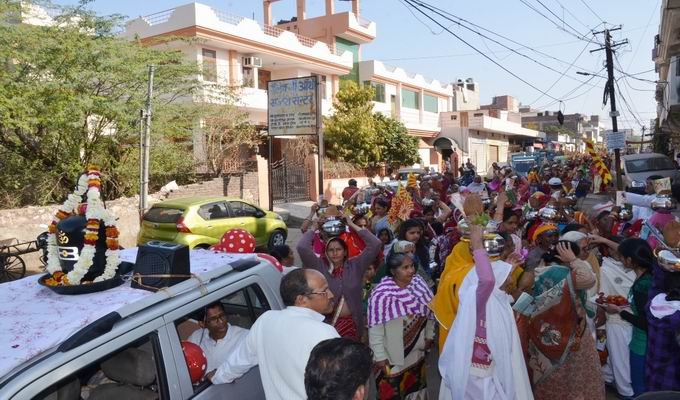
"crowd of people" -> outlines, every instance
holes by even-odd
[[[577,156],[535,167],[525,177],[495,164],[486,180],[477,174],[466,187],[450,172],[411,177],[395,191],[387,185],[374,184],[362,189],[352,180],[344,191],[342,204],[316,203],[302,226],[303,235],[296,247],[299,264],[289,246],[279,246],[271,252],[285,267],[280,292],[287,309],[265,312],[247,333],[232,353],[218,364],[208,356],[211,382],[230,383],[258,364],[267,399],[363,399],[373,384],[377,399],[428,399],[427,352],[439,351],[440,399],[604,399],[606,383],[624,399],[650,392],[680,390],[680,267],[677,250],[680,246],[680,223],[671,213],[670,203],[657,201],[659,196],[671,197],[670,187],[656,184],[657,177],[650,177],[646,195],[624,194],[622,203],[606,202],[585,210],[581,207],[586,194],[604,189],[594,178],[589,157]],[[208,308],[205,325],[214,317],[221,310]],[[208,353],[214,344],[195,341]],[[215,320],[227,325],[225,318]]]

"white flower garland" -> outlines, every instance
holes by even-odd
[[[94,279],[94,282],[100,282],[114,277],[120,263],[117,241],[118,237],[116,227],[115,217],[105,209],[101,200],[99,171],[91,170],[80,176],[77,190],[70,195],[60,210],[62,217],[59,212],[52,225],[56,225],[66,215],[71,215],[82,199],[83,195],[87,194],[87,208],[85,216],[88,221],[95,220],[99,221],[99,225],[104,224],[105,228],[115,230],[115,235],[110,237],[107,235],[106,265],[102,274]],[[69,285],[74,285],[80,284],[83,278],[88,272],[93,263],[96,252],[96,246],[86,242],[82,249],[78,260],[74,265],[72,270],[66,276]],[[47,270],[52,274],[61,270],[58,255],[58,249],[55,232],[49,232],[48,237],[48,251]],[[113,241],[114,245],[110,245],[108,241]],[[90,182],[99,183],[91,185]]]

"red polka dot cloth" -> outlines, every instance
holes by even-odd
[[[256,241],[252,234],[245,230],[236,228],[238,229],[232,229],[224,233],[219,243],[213,246],[212,250],[220,252],[233,253],[253,253],[256,247]]]
[[[257,253],[258,257],[266,260],[274,266],[279,272],[283,272],[283,266],[276,258],[271,255],[264,253]]]

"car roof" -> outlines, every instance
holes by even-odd
[[[131,288],[127,283],[111,289],[82,296],[57,295],[56,300],[67,302],[75,309],[82,310],[84,306],[79,308],[76,303],[81,300],[87,303],[98,304],[85,316],[88,322],[84,323],[82,318],[72,324],[62,323],[59,335],[48,335],[52,340],[41,344],[46,348],[35,348],[28,359],[18,357],[12,358],[0,358],[0,385],[16,371],[22,368],[24,364],[30,364],[37,358],[54,351],[67,351],[93,340],[90,331],[96,331],[103,325],[111,329],[118,321],[140,313],[151,307],[200,288],[202,293],[203,287],[213,280],[224,277],[235,271],[241,272],[267,262],[253,254],[217,254],[210,251],[212,262],[205,258],[206,250],[191,250],[202,254],[195,253],[198,258],[191,263],[191,272],[195,279],[188,279],[155,293]],[[44,327],[54,323],[50,318],[60,318],[58,313],[41,313],[40,316],[48,320],[40,322],[35,320],[36,316],[29,308],[20,306],[18,310],[25,310],[25,320],[33,320],[20,329],[25,337],[40,337],[39,333],[44,331]],[[14,304],[0,304],[0,309],[11,309],[15,315],[23,311],[17,311],[17,304],[27,304],[38,301],[33,290],[17,290]],[[121,250],[120,261],[136,260],[137,248]],[[17,351],[10,342],[0,343],[0,351],[6,354]],[[20,285],[24,281],[31,285],[37,285],[37,281],[32,283],[25,280],[35,280],[35,275],[8,284]],[[111,320],[111,315],[116,315],[119,319]],[[16,315],[17,319],[22,320],[21,315]],[[107,302],[97,301],[97,297]],[[116,297],[116,292],[121,295]],[[45,298],[50,298],[51,293]],[[203,259],[203,263],[197,262]],[[115,301],[117,297],[120,301]]]
[[[624,155],[623,158],[625,160],[634,160],[645,159],[662,157],[664,158],[668,158],[666,155],[658,153],[640,153],[638,154]]]
[[[191,206],[200,205],[207,203],[215,202],[220,201],[239,201],[247,203],[252,205],[253,204],[242,199],[233,197],[215,196],[193,196],[191,197],[186,197],[178,198],[167,200],[152,204],[152,207],[157,207],[170,208],[174,207],[181,208],[186,208]]]

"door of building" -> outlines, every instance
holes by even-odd
[[[499,146],[495,145],[489,145],[489,161],[490,163],[494,163],[494,162],[498,163],[499,159]]]

